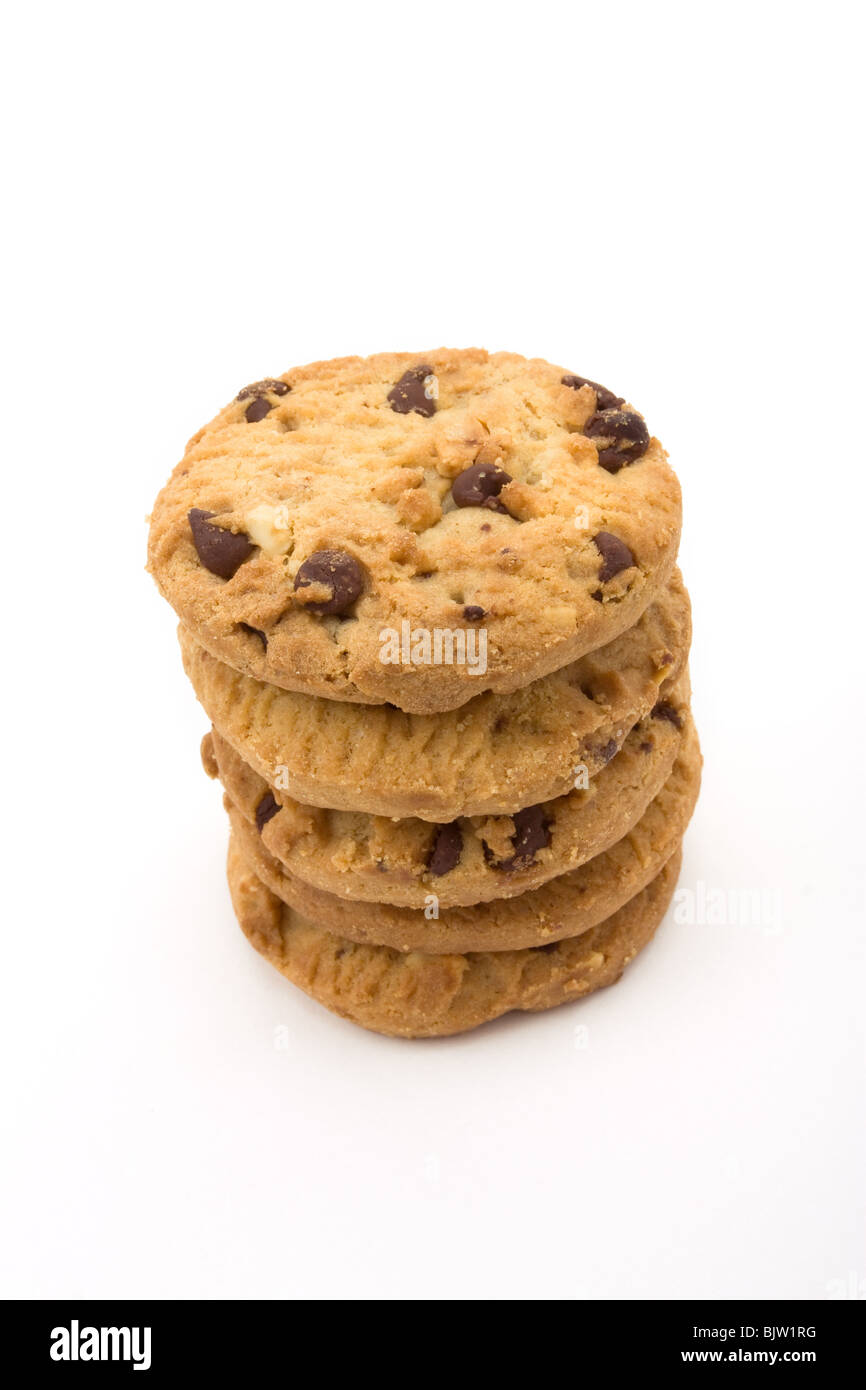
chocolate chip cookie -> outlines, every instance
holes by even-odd
[[[417,952],[402,954],[386,947],[360,945],[316,927],[281,901],[259,880],[233,838],[229,848],[228,877],[233,903],[241,927],[253,947],[289,980],[333,1012],[365,1028],[394,1037],[444,1036],[466,1031],[513,1010],[540,1011],[578,999],[617,980],[624,969],[651,938],[670,902],[680,868],[681,853],[678,848],[655,878],[611,916],[575,939],[526,950],[436,955]]]
[[[515,896],[573,869],[610,847],[637,823],[670,774],[689,721],[687,675],[682,676],[666,701],[632,728],[620,750],[591,780],[585,779],[567,795],[502,816],[464,817],[439,826],[413,817],[401,820],[351,811],[335,811],[303,804],[265,782],[214,729],[203,741],[202,758],[207,774],[220,777],[232,803],[261,836],[264,847],[292,877],[342,898],[423,909],[432,893],[444,908]]]
[[[250,678],[302,694],[427,714],[457,709],[486,690],[506,695],[609,643],[636,623],[665,587],[674,563],[680,528],[680,490],[662,447],[638,412],[614,391],[562,367],[506,353],[442,350],[320,362],[250,384],[193,438],[153,509],[148,567],[187,628],[210,653]]]
[[[285,691],[240,674],[215,658],[181,627],[180,636],[184,665],[198,697],[216,729],[260,776],[303,804],[444,822],[471,815],[505,815],[570,792],[581,767],[592,777],[612,758],[632,727],[666,697],[686,664],[691,629],[688,598],[677,573],[659,598],[629,631],[607,646],[507,696],[485,693],[459,709],[436,715],[412,715],[388,706],[358,706]]]
[[[433,886],[424,909],[347,899],[314,887],[289,871],[266,849],[259,830],[226,796],[225,802],[236,838],[251,866],[270,890],[315,925],[359,943],[385,945],[400,951],[463,952],[528,948],[583,933],[608,916],[639,891],[659,872],[680,842],[691,817],[700,785],[701,757],[693,725],[688,722],[675,764],[666,782],[635,825],[619,841],[580,866],[513,897],[493,899],[470,906],[443,907]]]

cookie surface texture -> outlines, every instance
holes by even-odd
[[[610,847],[634,826],[667,780],[686,735],[688,684],[686,675],[676,685],[664,707],[667,717],[648,714],[627,736],[622,748],[592,779],[585,779],[567,795],[517,811],[512,816],[464,817],[440,826],[415,818],[400,819],[315,807],[296,801],[261,778],[215,730],[207,736],[202,758],[209,776],[219,776],[232,803],[251,825],[257,825],[264,847],[289,874],[327,892],[349,899],[423,908],[431,892],[437,895],[440,907],[468,905],[501,897],[514,897],[576,867]]]
[[[466,815],[507,814],[569,792],[581,766],[593,777],[622,745],[630,729],[668,695],[686,664],[691,632],[689,600],[678,572],[659,598],[627,633],[578,661],[508,695],[482,694],[461,708],[438,715],[412,715],[388,706],[359,706],[286,691],[243,675],[214,657],[182,626],[179,633],[185,670],[212,724],[259,775],[299,801],[317,806],[444,822]]]
[[[400,952],[446,953],[531,948],[579,935],[597,925],[645,887],[676,850],[692,816],[700,785],[701,758],[695,727],[690,723],[671,774],[635,826],[613,845],[580,866],[513,897],[492,899],[469,906],[442,907],[434,890],[424,909],[347,899],[314,887],[287,870],[264,846],[263,833],[225,797],[235,839],[255,873],[273,893],[315,925],[360,944],[386,945]]]
[[[234,908],[243,932],[256,950],[290,981],[333,1012],[369,1030],[396,1037],[413,1038],[445,1036],[469,1030],[513,1010],[541,1011],[572,1001],[617,981],[625,968],[652,937],[669,904],[680,868],[681,852],[678,848],[655,879],[613,915],[580,937],[540,949],[486,953],[431,955],[418,952],[406,956],[384,947],[358,945],[314,926],[275,897],[254,873],[232,837],[228,859],[228,877]]]
[[[420,714],[454,710],[487,690],[506,695],[604,646],[631,627],[661,593],[673,569],[680,531],[680,490],[662,447],[638,412],[621,397],[565,368],[507,353],[440,350],[320,362],[251,384],[194,436],[152,511],[148,567],[190,633],[213,655],[248,676],[294,692],[368,705],[389,704]]]

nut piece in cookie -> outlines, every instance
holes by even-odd
[[[285,554],[292,543],[292,531],[287,503],[275,504],[261,503],[247,512],[245,518],[246,530],[251,540],[260,547],[264,554],[272,558]]]

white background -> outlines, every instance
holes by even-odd
[[[863,489],[861,161],[855,141],[862,38],[855,4],[370,4],[18,5],[4,20],[4,321],[5,873],[3,885],[2,1292],[22,1296],[245,1296],[346,1299],[827,1297],[863,1282]],[[146,513],[191,433],[248,381],[318,357],[445,344],[536,353],[607,384],[638,404],[669,449],[685,490],[682,566],[694,597],[694,705],[707,759],[702,800],[688,837],[682,885],[780,894],[777,922],[667,925],[618,986],[576,1007],[506,1020],[450,1042],[390,1042],[334,1018],[282,981],[240,937],[224,883],[225,815],[197,760],[206,721],[181,673],[171,613],[144,572]]]

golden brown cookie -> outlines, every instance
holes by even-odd
[[[637,412],[609,390],[543,360],[477,350],[440,350],[419,354],[388,354],[315,363],[248,386],[193,438],[153,509],[148,567],[184,623],[210,652],[249,677],[308,695],[429,713],[455,709],[487,689],[504,695],[572,662],[628,630],[665,587],[675,560],[681,520],[680,488],[661,445]]]
[[[225,798],[233,830],[246,858],[269,889],[315,925],[361,944],[387,945],[398,951],[446,952],[493,951],[533,947],[580,934],[599,923],[646,886],[675,851],[690,820],[699,789],[701,758],[693,723],[689,722],[680,752],[670,776],[636,825],[616,844],[579,867],[512,898],[498,898],[472,906],[443,907],[433,892],[424,910],[345,899],[312,886],[286,871],[264,846],[256,828]]]
[[[444,822],[463,816],[506,814],[569,793],[582,767],[591,778],[608,762],[633,726],[667,695],[686,663],[691,631],[689,600],[678,572],[662,595],[628,632],[577,662],[508,695],[482,694],[460,709],[437,715],[410,715],[388,706],[357,706],[281,690],[243,676],[211,655],[182,627],[180,637],[184,665],[198,697],[214,726],[259,775],[303,804]]]
[[[385,947],[360,945],[313,926],[269,891],[250,867],[233,837],[228,855],[228,878],[235,911],[244,933],[256,950],[288,979],[333,1012],[375,1032],[401,1037],[444,1036],[466,1031],[513,1010],[540,1011],[571,1001],[618,980],[624,969],[651,938],[670,903],[682,860],[678,847],[655,878],[611,916],[577,938],[527,950],[438,955],[415,952],[405,955]]]
[[[671,772],[689,719],[687,674],[683,675],[656,714],[647,716],[628,734],[621,750],[594,778],[565,796],[500,817],[466,817],[441,826],[414,818],[398,820],[350,811],[337,811],[308,806],[269,786],[215,730],[203,740],[202,758],[208,775],[220,777],[232,803],[261,834],[263,846],[291,875],[327,892],[349,899],[423,909],[429,894],[436,893],[441,909],[518,895],[576,867],[612,846],[638,821]]]

